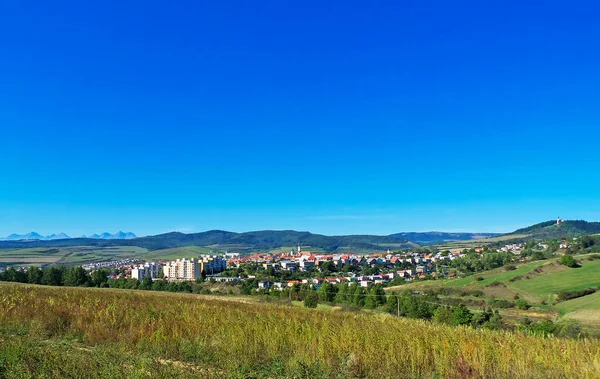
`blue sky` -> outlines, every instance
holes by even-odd
[[[600,220],[597,140],[600,122],[600,29],[595,18],[600,8],[593,2],[465,2],[459,1],[291,2],[277,1],[102,2],[50,2],[4,1],[0,8],[0,236],[16,232],[87,234],[105,231],[130,230],[141,235],[172,231],[292,229],[331,234],[371,233],[382,234],[404,231],[506,231],[553,218]]]

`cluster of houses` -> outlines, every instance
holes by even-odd
[[[510,252],[514,254],[519,254],[523,251],[525,247],[523,244],[519,243],[514,243],[516,244],[508,244],[496,250],[499,252]]]
[[[308,284],[319,288],[325,281],[335,284],[347,283],[348,285],[355,283],[363,287],[367,287],[373,284],[386,283],[400,277],[408,281],[415,279],[424,279],[427,275],[436,276],[436,263],[447,259],[452,260],[463,255],[459,252],[447,254],[439,253],[423,253],[411,252],[394,254],[389,251],[385,253],[365,255],[355,254],[317,254],[309,252],[303,252],[299,246],[297,252],[269,254],[256,254],[248,256],[236,257],[228,260],[228,267],[235,268],[249,264],[260,265],[264,270],[272,269],[276,271],[285,270],[290,272],[311,270],[322,271],[323,265],[327,262],[338,268],[350,265],[361,267],[380,267],[384,273],[375,275],[364,275],[350,274],[346,277],[324,278],[316,278],[278,282],[261,281],[258,285],[259,289],[272,289],[281,290],[298,285]]]
[[[238,257],[228,260],[228,266],[233,268],[252,263],[261,265],[265,269],[273,268],[274,270],[301,271],[307,271],[313,268],[319,269],[325,262],[330,262],[337,267],[341,267],[350,265],[359,266],[377,266],[392,267],[399,266],[403,263],[416,266],[423,265],[429,265],[447,259],[453,260],[462,255],[459,251],[446,256],[442,253],[419,253],[413,252],[392,254],[389,250],[385,253],[367,255],[353,254],[318,254],[300,251],[300,246],[296,252],[273,254],[256,254],[242,257]]]
[[[141,262],[141,259],[137,258],[128,258],[126,259],[114,260],[108,261],[96,262],[83,265],[83,268],[89,271],[93,271],[102,268],[109,268],[128,267],[134,264]]]
[[[431,265],[418,265],[417,267],[403,270],[399,270],[382,274],[372,275],[351,275],[343,277],[323,278],[313,278],[298,280],[292,280],[284,282],[270,282],[265,280],[258,282],[258,290],[265,289],[283,290],[287,288],[292,288],[296,285],[310,285],[318,289],[323,283],[327,282],[334,285],[341,284],[346,284],[349,286],[355,283],[361,287],[368,287],[377,283],[385,284],[397,278],[402,278],[407,281],[418,279],[424,279],[428,274],[435,278],[436,274]]]

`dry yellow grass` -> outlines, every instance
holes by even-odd
[[[45,338],[56,338],[67,335],[78,337],[85,346],[118,345],[124,350],[147,355],[168,362],[183,362],[178,365],[208,365],[229,374],[248,372],[249,367],[272,377],[354,377],[377,378],[420,377],[475,378],[574,377],[600,378],[600,342],[537,338],[519,334],[437,325],[418,320],[400,319],[386,315],[367,315],[345,312],[324,312],[266,304],[257,304],[188,295],[137,291],[42,287],[2,284],[0,288],[0,325],[27,327],[31,335],[41,335]]]

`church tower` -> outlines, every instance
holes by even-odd
[[[299,255],[301,252],[301,246],[299,242],[298,244],[297,251]]]

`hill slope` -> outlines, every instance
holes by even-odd
[[[582,235],[596,234],[600,232],[600,222],[589,222],[581,220],[565,220],[558,225],[556,221],[548,221],[536,224],[525,228],[519,229],[505,236],[518,235],[527,235],[527,238],[546,239],[557,238],[576,237]]]

